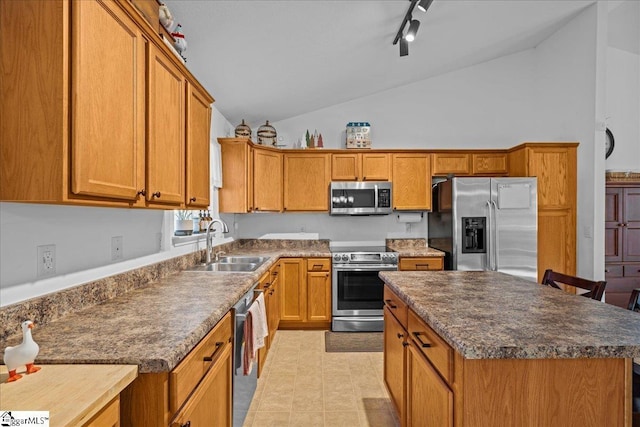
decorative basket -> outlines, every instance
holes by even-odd
[[[346,149],[371,149],[371,141],[370,122],[348,122],[346,129]]]
[[[265,145],[271,145],[275,146],[277,143],[277,133],[275,128],[271,125],[267,119],[266,123],[258,128],[257,133],[258,144]]]
[[[605,176],[606,182],[636,182],[636,181],[640,182],[640,172],[626,171],[606,171]]]
[[[244,119],[243,118],[241,124],[237,125],[235,129],[235,137],[240,138],[250,138],[252,133],[252,131],[250,127],[246,124]]]

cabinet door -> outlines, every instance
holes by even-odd
[[[450,174],[459,175],[470,175],[470,159],[469,154],[451,152],[453,153],[434,153],[432,156],[433,166],[432,171],[433,175],[446,175]]]
[[[402,425],[405,413],[405,401],[406,353],[405,349],[406,343],[406,332],[387,307],[385,305],[384,312],[384,380]]]
[[[210,138],[211,100],[192,85],[188,83],[187,98],[186,160],[186,208],[208,207],[210,200]]]
[[[305,264],[303,258],[289,258],[281,260],[281,275],[279,287],[281,291],[280,302],[280,317],[282,321],[303,321],[306,316],[306,288],[305,284],[306,272],[304,268]]]
[[[283,207],[282,204],[282,154],[257,148],[253,152],[253,157],[254,161],[253,168],[253,188],[254,202],[253,206],[255,211],[270,211],[281,212]]]
[[[138,28],[118,5],[110,2],[83,2],[73,3],[73,16],[71,76],[71,109],[72,113],[71,134],[71,190],[74,194],[127,200],[134,201],[139,191],[144,190],[145,92],[145,42]]]
[[[228,139],[218,138],[221,145],[222,169],[222,177],[223,187],[218,191],[219,203],[219,211],[222,213],[245,213],[253,211],[253,169],[252,165],[253,159],[252,151],[246,139]]]
[[[307,272],[307,316],[306,320],[311,321],[331,321],[331,280],[329,272],[310,272]]]
[[[393,154],[392,162],[393,190],[393,206],[394,210],[427,210],[431,209],[431,183],[430,156],[427,154]]]
[[[217,360],[215,360],[213,365],[177,415],[171,425],[173,427],[180,427],[186,425],[194,426],[230,427],[232,422],[232,360],[231,345],[227,344]]]
[[[539,210],[538,215],[538,260],[537,264],[538,274],[538,283],[540,283],[545,270],[550,269],[570,275],[575,275],[575,255],[576,251],[575,228],[575,217],[572,210]]]
[[[185,79],[175,64],[153,44],[149,42],[148,77],[147,189],[147,200],[154,203],[158,203],[179,205],[184,202],[185,178]]]
[[[287,153],[284,157],[284,211],[328,211],[329,185],[331,174],[331,168],[329,155],[317,153]]]
[[[361,175],[360,164],[360,156],[356,153],[347,153],[343,154],[331,154],[331,179],[338,181],[357,181]]]
[[[390,157],[388,153],[362,153],[361,169],[362,181],[389,181],[391,176]]]
[[[623,189],[618,187],[607,187],[605,197],[605,262],[617,262],[622,261],[623,241],[622,237],[624,220],[623,219]]]
[[[84,427],[120,427],[120,399],[119,395],[118,395],[95,415],[87,423],[82,426]]]
[[[408,347],[407,366],[407,426],[441,427],[453,427],[453,393],[427,360],[411,340]]]
[[[537,148],[529,150],[528,176],[537,177],[538,197],[538,205],[539,209],[550,208],[563,208],[570,209],[575,207],[576,189],[576,181],[572,178],[577,172],[575,158],[574,149],[560,147],[556,148]]]
[[[508,172],[507,155],[504,153],[480,153],[476,154],[472,154],[472,174],[477,175],[506,175]]]
[[[624,191],[624,229],[623,236],[624,240],[623,245],[623,261],[640,261],[640,188],[626,188]]]

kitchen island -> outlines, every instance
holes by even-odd
[[[640,316],[635,313],[497,272],[444,272],[381,272],[380,276],[385,282],[385,381],[402,420],[407,425],[486,426],[631,426],[631,359],[640,356]],[[399,369],[405,373],[400,381],[390,373]]]

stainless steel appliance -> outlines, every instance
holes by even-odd
[[[330,187],[330,215],[382,215],[392,213],[391,201],[392,199],[392,183],[383,181],[377,182],[369,181],[371,182],[331,182]]]
[[[446,268],[454,270],[488,270],[499,271],[537,282],[537,178],[453,178],[439,183],[434,189],[434,211],[430,213],[428,221],[430,246],[448,253]]]
[[[257,283],[233,306],[234,312],[234,325],[233,374],[233,426],[242,426],[247,414],[257,386],[257,366],[253,366],[252,372],[247,376],[243,375],[242,357],[244,349],[244,325],[247,313],[258,292],[263,292],[260,290],[256,290]]]
[[[332,331],[383,331],[383,295],[384,283],[377,275],[381,271],[397,270],[398,255],[384,246],[348,246],[332,244]]]

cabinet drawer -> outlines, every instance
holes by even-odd
[[[605,268],[605,279],[608,279],[616,277],[623,277],[623,266],[621,265],[606,265]]]
[[[331,265],[331,260],[328,258],[309,258],[307,261],[307,271],[330,271]]]
[[[120,399],[118,395],[109,403],[102,409],[88,422],[83,427],[95,427],[120,426]]]
[[[432,270],[443,270],[443,257],[425,257],[423,258],[401,258],[400,261],[399,270],[412,271],[419,271],[423,270],[425,271]]]
[[[408,307],[388,286],[384,286],[384,304],[389,310],[396,318],[402,326],[406,329],[407,327],[407,323]]]
[[[408,315],[408,332],[410,337],[417,345],[417,346],[437,370],[446,382],[450,383],[453,379],[453,359],[454,353],[452,348],[434,331],[419,318],[413,311],[409,310]]]
[[[173,415],[181,406],[201,379],[206,373],[212,364],[216,362],[218,355],[222,353],[225,347],[231,346],[232,332],[232,323],[231,312],[228,312],[216,325],[169,375],[170,399],[170,410]]]
[[[624,277],[640,277],[640,264],[636,264],[632,265],[625,265],[624,268]]]

